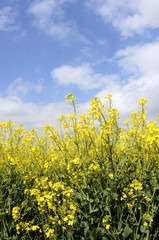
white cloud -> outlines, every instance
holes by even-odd
[[[107,23],[111,22],[112,23],[114,27],[118,28],[121,32],[123,36],[130,36],[134,34],[135,33],[141,34],[143,33],[150,28],[154,29],[159,27],[159,16],[158,12],[159,6],[159,1],[157,0],[135,0],[131,1],[127,0],[97,0],[99,1],[93,0],[88,0],[86,4],[87,6],[99,15],[100,15],[103,20]]]
[[[19,26],[15,24],[15,19],[17,14],[12,8],[8,6],[9,7],[4,7],[0,9],[0,31],[14,31],[19,29]]]
[[[148,75],[150,76],[154,76],[157,74],[159,74],[159,69],[158,65],[159,59],[159,41],[154,41],[156,42],[153,42],[145,44],[139,44],[135,46],[129,47],[126,48],[117,52],[116,56],[118,59],[120,66],[126,71],[127,71],[131,73],[140,72],[140,74]]]
[[[113,94],[114,105],[119,111],[123,118],[128,116],[131,112],[137,108],[139,98],[147,98],[148,102],[147,106],[148,106],[149,120],[153,120],[156,121],[156,117],[159,112],[158,106],[159,100],[159,70],[158,66],[159,58],[159,42],[157,41],[152,43],[136,45],[131,47],[126,48],[117,52],[116,55],[116,59],[121,68],[121,72],[122,71],[129,75],[128,81],[122,86],[122,85],[118,83],[114,83],[110,86],[100,92],[99,92],[98,96],[102,98],[109,93]]]
[[[155,120],[155,118],[159,112],[158,108],[159,96],[159,83],[158,79],[159,76],[154,77],[153,79],[147,76],[145,76],[138,79],[129,80],[128,83],[123,86],[116,84],[112,85],[112,87],[109,87],[103,90],[98,93],[98,97],[104,98],[108,93],[111,93],[113,97],[113,106],[117,108],[119,111],[122,117],[128,117],[128,116],[133,110],[137,109],[137,104],[140,98],[147,98],[148,100],[148,105],[147,103],[149,115],[150,118]]]
[[[17,96],[24,97],[28,92],[32,90],[36,92],[36,93],[40,93],[41,92],[43,87],[41,83],[34,84],[34,83],[27,81],[25,81],[21,78],[23,77],[20,77],[18,78],[11,83],[8,87],[7,91],[8,95],[13,96]]]
[[[140,98],[148,98],[148,116],[149,120],[156,121],[156,117],[159,112],[158,106],[159,100],[159,70],[158,66],[159,58],[159,40],[155,41],[150,43],[136,45],[119,50],[115,55],[114,59],[121,68],[119,74],[120,82],[116,75],[104,75],[96,73],[90,66],[89,64],[82,65],[75,67],[65,65],[53,70],[51,74],[54,79],[60,84],[66,85],[69,84],[76,84],[80,89],[89,90],[97,88],[102,88],[96,96],[103,98],[110,92],[113,96],[113,105],[119,110],[121,117],[121,122],[126,118],[128,118],[130,113],[138,107],[138,102]],[[126,82],[123,82],[122,79],[123,74],[128,77]]]
[[[73,84],[77,85],[80,89],[87,91],[93,89],[100,88],[109,84],[111,84],[111,82],[117,80],[117,76],[115,75],[102,75],[94,72],[92,68],[88,65],[90,64],[85,64],[83,65],[82,65],[75,67],[69,65],[65,65],[58,68],[54,69],[51,73],[52,78],[56,80],[58,84],[63,85]]]
[[[34,20],[33,23],[36,27],[50,35],[59,39],[64,39],[69,36],[75,37],[75,35],[78,35],[76,30],[75,23],[71,20],[64,21],[64,15],[63,4],[65,3],[74,2],[77,0],[57,0],[59,1],[53,0],[38,0],[33,2],[30,6],[28,10],[28,12],[34,16]]]
[[[1,121],[5,121],[12,120],[15,124],[17,126],[21,124],[23,124],[23,125],[26,130],[30,130],[34,128],[36,128],[40,131],[42,131],[44,126],[48,123],[52,124],[55,128],[56,126],[56,119],[64,113],[66,114],[68,113],[70,109],[66,102],[52,103],[45,105],[42,106],[31,102],[26,103],[21,100],[20,98],[16,97],[7,97],[5,98],[0,98],[0,111]]]
[[[65,65],[55,69],[51,73],[52,78],[56,80],[58,84],[64,85],[75,84],[81,89],[85,90],[100,89],[97,95],[102,98],[110,92],[113,96],[113,106],[118,109],[121,117],[120,123],[122,124],[125,119],[128,118],[130,113],[138,107],[138,100],[142,97],[146,97],[148,100],[147,108],[149,115],[149,120],[155,121],[156,117],[159,112],[158,106],[159,100],[159,70],[158,66],[159,58],[159,40],[153,41],[155,42],[144,44],[140,44],[122,49],[117,52],[114,59],[120,66],[122,71],[129,75],[128,81],[122,86],[116,75],[103,75],[95,72],[89,64],[85,64],[74,67],[69,65]],[[20,98],[32,90],[35,91],[41,91],[40,85],[36,84],[36,85],[29,82],[25,82],[22,78],[17,78],[8,88],[9,97],[4,98],[0,97],[0,112],[1,120],[4,121],[11,119],[17,124],[22,123],[27,130],[34,128],[42,129],[46,123],[50,123],[56,126],[56,119],[64,113],[67,114],[71,111],[66,102],[51,103],[44,105],[36,104],[31,102],[25,103]],[[87,102],[80,105],[80,112],[86,112],[89,107],[89,103]]]
[[[152,68],[152,75],[148,72],[142,70],[142,75],[138,79],[133,78],[134,72],[132,72],[132,77],[128,79],[128,82],[122,86],[119,82],[114,79],[113,81],[107,81],[107,84],[104,85],[97,95],[99,97],[102,99],[110,92],[113,96],[113,107],[118,108],[121,117],[119,122],[122,126],[124,120],[129,117],[129,115],[133,110],[137,109],[138,104],[138,100],[142,97],[146,97],[148,100],[147,108],[149,115],[148,114],[149,120],[156,121],[156,117],[159,112],[158,108],[159,96],[159,73],[157,74]],[[33,128],[38,128],[41,132],[45,124],[50,123],[56,127],[56,119],[64,113],[68,114],[72,112],[72,108],[67,105],[66,101],[62,102],[52,103],[44,105],[37,104],[30,102],[26,103],[22,101],[19,97],[12,97],[0,98],[0,112],[1,120],[4,121],[11,119],[18,125],[22,123],[27,131]],[[92,83],[94,87],[103,85],[104,75],[98,74],[93,71],[88,64],[74,68],[66,65],[63,72],[62,67],[52,72],[53,76],[56,73],[59,81],[61,81],[61,84],[70,84],[75,82],[80,88],[82,83],[84,87],[89,87]],[[127,65],[131,64],[131,59],[135,59],[136,54],[138,54],[139,48],[143,54],[147,51],[148,44],[141,46],[135,46],[128,50],[127,48],[117,53],[119,60],[119,64],[122,59],[124,65],[124,59]],[[89,101],[84,103],[80,104],[80,113],[86,113],[89,108]],[[142,63],[142,58],[141,61],[136,63],[136,67],[140,72],[140,68],[146,69],[147,63],[140,66],[140,63]],[[153,46],[149,51],[149,55],[152,56],[153,50]],[[151,57],[151,61],[155,61],[155,57],[153,60]],[[121,63],[121,67],[125,67]],[[62,75],[59,74],[61,70]],[[154,48],[157,46],[154,44]],[[127,69],[130,70],[129,66]],[[135,65],[135,62],[132,63]],[[109,79],[109,76],[106,77]],[[156,51],[156,55],[158,54]],[[70,80],[69,75],[71,78]]]

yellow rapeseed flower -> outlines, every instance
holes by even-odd
[[[114,179],[114,174],[113,173],[109,173],[108,175],[110,179]]]
[[[105,225],[106,230],[109,230],[110,226],[110,224],[106,224],[106,227]]]

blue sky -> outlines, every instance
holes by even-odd
[[[96,96],[100,97],[101,99],[109,93],[113,95],[113,106],[119,110],[121,118],[121,122],[128,117],[133,110],[137,109],[139,98],[144,97],[148,99],[147,109],[149,113],[149,120],[155,121],[159,110],[158,106],[159,100],[159,16],[158,12],[159,6],[158,0],[83,0],[27,0],[23,1],[19,0],[4,0],[0,2],[0,111],[1,121],[6,121],[12,119],[16,125],[22,123],[26,129],[36,128],[40,130],[47,123],[55,124],[57,118],[63,113],[67,114],[73,110],[67,104],[64,96],[70,92],[78,98],[78,103],[81,112],[87,112],[89,105],[89,101]]]

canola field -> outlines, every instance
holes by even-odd
[[[39,135],[38,131],[34,129],[29,132],[25,131],[21,125],[15,129],[13,121],[0,122],[0,240],[121,240],[125,239],[132,240],[159,240],[159,128],[157,124],[159,115],[156,122],[147,122],[146,113],[146,99],[142,98],[139,102],[139,108],[131,113],[130,119],[126,119],[122,127],[118,126],[119,111],[112,108],[112,99],[110,93],[105,97],[107,102],[105,106],[98,97],[91,100],[91,106],[87,115],[77,113],[76,100],[72,94],[68,94],[66,98],[73,107],[74,111],[69,116],[63,115],[58,119],[58,130],[48,124],[44,127],[43,134]]]

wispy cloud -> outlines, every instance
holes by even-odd
[[[54,37],[58,39],[65,39],[68,37],[76,38],[78,34],[78,36],[81,36],[77,33],[75,21],[71,20],[66,20],[65,18],[65,14],[63,6],[64,3],[67,3],[76,2],[76,0],[57,0],[59,1],[53,0],[37,0],[32,3],[29,7],[28,12],[33,15],[34,18],[33,23],[37,28]],[[82,40],[82,35],[81,38]]]
[[[158,66],[159,58],[159,41],[157,41],[145,44],[139,44],[134,46],[128,47],[117,52],[115,57],[118,65],[121,67],[121,73],[120,79],[123,73],[129,75],[127,82],[123,85],[116,83],[112,87],[108,86],[108,87],[99,92],[98,96],[103,97],[108,93],[112,93],[114,101],[114,105],[119,109],[119,111],[123,117],[135,109],[136,109],[138,100],[143,97],[148,99],[148,105],[149,119],[154,120],[159,112],[158,106],[159,100],[159,70]]]
[[[120,124],[123,124],[124,119],[128,118],[130,113],[137,108],[139,98],[144,97],[148,99],[148,114],[149,119],[154,121],[158,113],[159,91],[159,71],[157,67],[159,52],[159,42],[157,41],[152,43],[136,45],[122,49],[115,54],[115,59],[121,68],[121,72],[125,70],[130,76],[127,81],[123,86],[116,76],[100,74],[95,72],[88,64],[81,65],[76,67],[65,65],[55,69],[51,73],[52,77],[60,84],[64,85],[69,84],[75,84],[80,88],[90,90],[94,88],[100,88],[97,96],[102,99],[110,92],[113,96],[113,107],[118,108],[121,117]],[[25,85],[23,79],[19,78],[12,83],[8,88],[10,92],[10,96],[4,98],[0,97],[0,110],[1,120],[4,121],[11,119],[17,124],[22,123],[27,130],[35,128],[42,130],[45,124],[49,123],[56,126],[56,119],[64,113],[68,114],[71,110],[65,101],[43,105],[32,103],[25,103],[17,95],[22,91],[25,95],[30,88],[26,85],[26,90],[22,90],[22,84],[25,89]],[[89,108],[89,102],[86,102],[80,105],[80,113],[86,113]],[[37,90],[35,86],[31,87]],[[138,78],[134,77],[138,75]]]
[[[19,29],[19,27],[15,22],[15,18],[16,20],[17,13],[12,7],[8,6],[1,8],[0,11],[0,31],[14,31]]]
[[[135,33],[140,34],[145,33],[146,30],[151,29],[158,28],[159,26],[159,16],[158,12],[159,6],[159,1],[157,0],[135,0],[131,1],[127,0],[97,0],[99,1],[93,0],[88,0],[86,3],[87,7],[88,7],[101,16],[105,23],[109,23],[111,22],[113,26],[120,30],[122,35],[126,37],[131,36]]]
[[[143,97],[148,99],[148,104],[149,120],[154,120],[159,112],[158,108],[159,96],[159,70],[158,66],[159,58],[159,41],[157,40],[151,43],[139,44],[119,50],[115,55],[114,59],[119,66],[120,70],[117,75],[106,75],[97,73],[91,68],[89,64],[86,64],[74,67],[69,65],[65,65],[55,69],[51,72],[52,78],[56,80],[58,84],[65,85],[74,84],[84,91],[96,89],[99,91],[97,95],[103,99],[110,92],[113,96],[113,104],[120,112],[122,121],[129,116],[130,112],[137,108],[138,100]],[[122,79],[123,75],[127,76],[127,81],[123,82]],[[88,108],[88,103],[86,104]]]
[[[26,130],[30,130],[34,128],[39,129],[37,130],[42,131],[44,126],[48,123],[52,124],[55,127],[57,127],[56,119],[65,113],[66,114],[70,111],[69,107],[66,102],[52,103],[45,105],[41,106],[41,105],[30,102],[26,103],[21,100],[20,98],[16,97],[6,97],[4,98],[0,97],[0,111],[1,121],[5,121],[12,120],[16,125],[17,126],[21,124],[23,124],[23,125]]]
[[[141,76],[141,74],[152,76],[154,77],[154,76],[159,74],[159,69],[158,65],[159,59],[159,40],[156,40],[156,41],[144,44],[138,44],[134,46],[128,47],[127,47],[124,49],[120,50],[116,53],[116,57],[118,60],[120,65],[126,72],[134,74],[138,72]]]
[[[13,96],[22,97],[26,96],[29,91],[33,91],[37,93],[40,93],[41,92],[43,87],[41,83],[34,84],[34,83],[28,81],[24,81],[22,77],[20,77],[18,78],[11,83],[8,87],[7,92],[8,95]]]
[[[76,66],[76,67],[68,65],[64,65],[58,68],[55,68],[51,73],[52,78],[59,84],[62,85],[66,85],[73,84],[77,86],[82,90],[88,91],[89,90],[93,89],[100,88],[109,84],[113,81],[117,80],[117,76],[112,74],[113,75],[102,75],[98,73],[95,73],[93,69],[91,68],[89,64],[82,64],[84,65]]]

